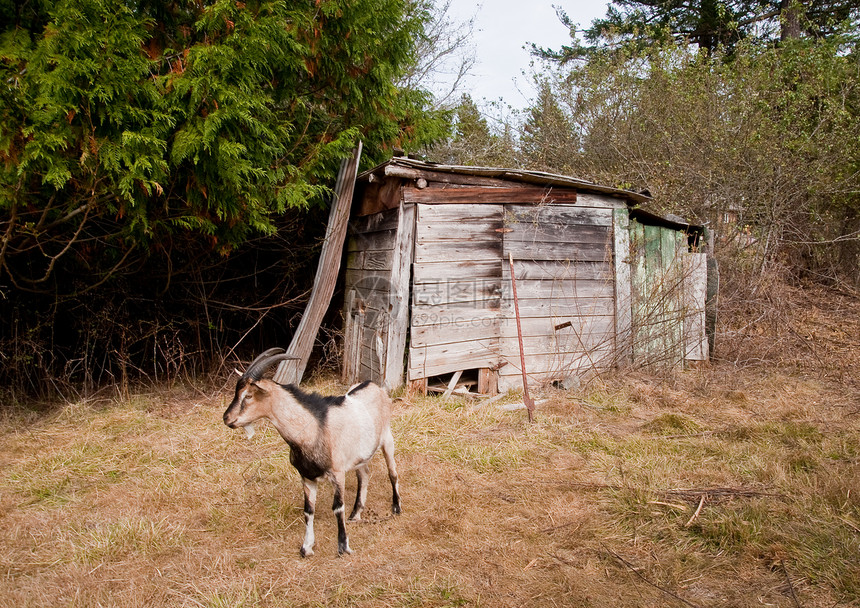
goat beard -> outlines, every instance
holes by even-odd
[[[244,426],[243,428],[245,435],[246,439],[250,440],[254,435],[255,433],[255,428],[253,423]]]

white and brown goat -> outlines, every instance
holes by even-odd
[[[301,549],[301,556],[312,556],[315,542],[313,525],[318,481],[326,477],[334,487],[333,511],[338,523],[338,554],[351,553],[345,526],[344,505],[346,473],[355,469],[357,476],[356,500],[349,519],[358,521],[365,504],[369,475],[368,464],[380,447],[384,455],[393,492],[392,510],[396,515],[401,512],[398,478],[394,457],[394,442],[390,427],[392,402],[383,389],[372,383],[366,382],[353,387],[345,395],[329,397],[303,391],[294,385],[283,385],[261,377],[268,368],[289,357],[279,347],[266,351],[256,358],[237,382],[235,397],[223,415],[225,424],[231,428],[244,427],[250,437],[253,433],[253,424],[263,418],[268,419],[290,447],[292,464],[301,475],[304,489],[305,536]]]

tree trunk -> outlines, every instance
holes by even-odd
[[[781,41],[791,40],[800,38],[801,34],[801,19],[805,13],[805,8],[799,0],[782,0],[780,7],[781,12],[780,16],[781,28],[781,32],[780,37]]]

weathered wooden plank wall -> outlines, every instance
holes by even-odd
[[[515,204],[419,204],[416,228],[408,376],[410,380],[467,369],[498,366],[499,362],[507,362],[500,370],[500,388],[519,385],[518,343],[513,313],[509,265],[503,263],[509,251],[514,257],[520,300],[524,350],[529,359],[529,374],[538,381],[562,380],[590,368],[604,369],[613,358],[615,343],[615,272],[612,265],[613,237],[613,209],[621,204],[608,197],[589,197],[594,206]],[[431,200],[426,192],[409,194]],[[465,200],[458,190],[456,200]]]
[[[601,201],[601,207],[585,207],[566,205],[539,206],[507,205],[504,238],[504,255],[513,254],[522,322],[523,346],[527,359],[529,376],[537,382],[564,381],[589,369],[604,369],[614,350],[615,285],[612,265],[613,233],[612,201]],[[504,267],[503,311],[505,320],[501,329],[502,354],[509,364],[500,369],[499,390],[521,385],[518,358],[518,344],[510,294],[510,270]]]
[[[343,380],[348,383],[369,380],[383,384],[388,354],[390,315],[389,306],[392,300],[391,277],[397,242],[398,227],[403,218],[401,208],[394,208],[372,215],[355,218],[351,223],[347,246],[345,284],[344,331],[345,335]]]
[[[684,310],[684,356],[686,361],[703,361],[708,359],[709,350],[706,330],[705,317],[707,293],[707,253],[688,253],[683,256],[684,268],[684,298],[683,302]]]
[[[413,380],[467,369],[486,368],[496,365],[499,360],[500,321],[499,317],[502,277],[501,262],[502,250],[503,206],[493,204],[466,204],[448,203],[443,205],[418,204],[415,237],[412,306],[408,367],[408,379]]]
[[[629,211],[625,209],[614,209],[613,214],[613,233],[614,239],[613,258],[615,293],[615,350],[616,364],[620,367],[629,367],[633,361],[633,348],[631,274],[631,256],[629,222]]]

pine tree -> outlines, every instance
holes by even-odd
[[[550,82],[544,80],[538,83],[539,88],[537,97],[526,112],[526,120],[523,126],[520,144],[523,155],[528,159],[529,166],[537,169],[565,174],[572,171],[571,165],[578,153],[578,134],[571,121],[562,108]]]
[[[493,130],[484,114],[475,101],[467,94],[463,94],[458,104],[452,111],[452,135],[449,140],[431,148],[427,153],[433,161],[472,166],[512,167],[517,164],[515,144],[510,127],[506,124],[503,132],[499,133]]]
[[[561,63],[621,47],[643,48],[672,41],[691,43],[711,54],[718,49],[731,50],[739,41],[749,39],[768,45],[802,37],[825,38],[857,26],[860,19],[860,5],[854,0],[695,0],[691,2],[679,0],[615,0],[608,6],[606,16],[593,21],[590,26],[582,31],[586,43],[579,41],[577,26],[563,10],[558,10],[559,19],[571,30],[571,44],[555,50],[533,46],[536,56]]]

